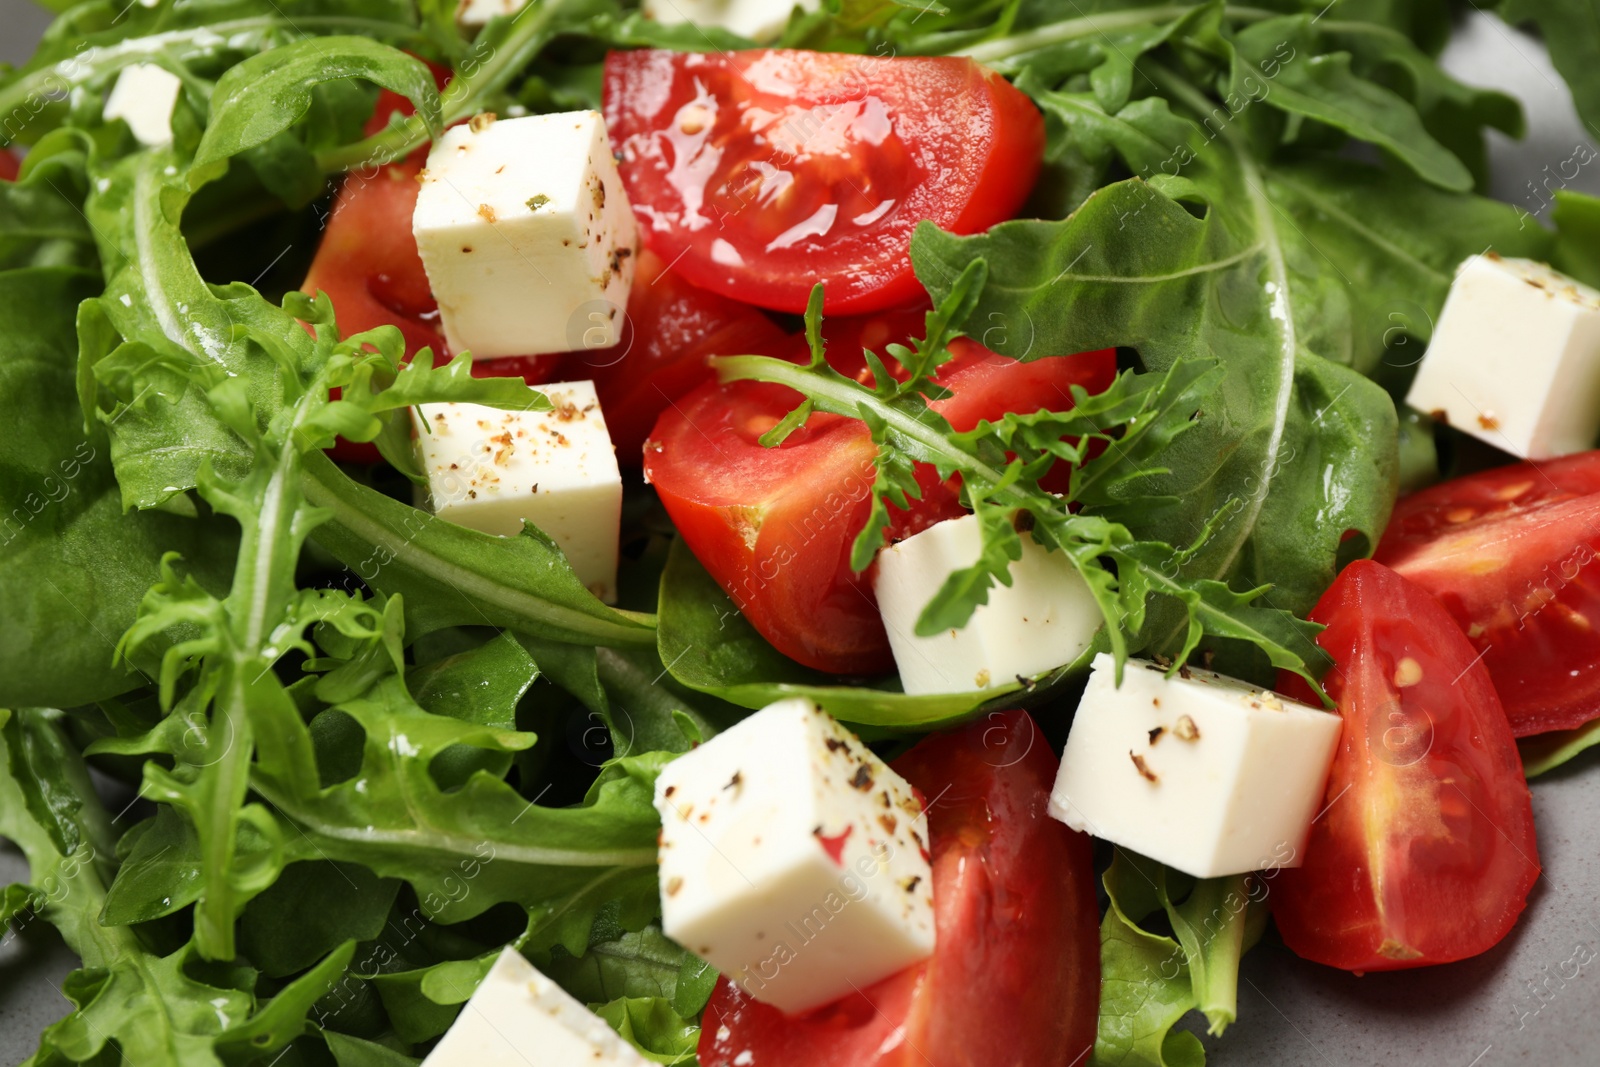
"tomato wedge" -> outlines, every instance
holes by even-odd
[[[558,371],[561,380],[593,380],[621,464],[637,467],[641,460],[643,444],[660,414],[678,399],[712,377],[708,356],[762,353],[776,350],[788,336],[760,310],[689,284],[646,249],[637,258],[622,339],[613,347],[565,355]]]
[[[1531,803],[1516,748],[1488,673],[1450,614],[1425,590],[1378,563],[1362,559],[1346,568],[1309,616],[1327,627],[1317,640],[1335,661],[1323,684],[1343,718],[1343,731],[1326,790],[1326,808],[1312,825],[1301,867],[1280,871],[1269,896],[1283,941],[1301,957],[1355,972],[1414,967],[1463,959],[1490,949],[1511,929],[1539,872]],[[1310,688],[1294,676],[1285,676],[1284,691],[1311,700]]]
[[[850,548],[869,511],[877,451],[863,422],[842,416],[815,414],[779,447],[767,449],[757,440],[800,401],[794,390],[765,383],[741,382],[701,387],[663,413],[645,447],[644,470],[685,542],[757,630],[782,653],[815,669],[844,674],[884,673],[894,665],[872,591],[870,570],[857,575],[849,567]],[[933,405],[960,427],[1009,411],[1069,407],[1071,383],[1103,388],[1115,369],[1110,349],[1020,364],[1000,357],[974,342],[961,340],[958,357],[941,369],[937,380],[955,395]],[[955,488],[925,465],[917,473],[923,496],[908,512],[892,512],[891,538],[905,538],[935,522],[963,514]]]
[[[704,53],[641,50],[607,55],[603,96],[606,121],[644,242],[692,283],[778,311],[802,312],[814,283],[826,282],[826,311],[857,314],[915,302],[922,293],[908,258],[911,232],[925,218],[954,233],[974,233],[1011,217],[1030,192],[1042,161],[1043,121],[1031,101],[997,74],[968,59],[943,57],[887,58],[786,50]]]
[[[1455,479],[1400,499],[1374,558],[1435,594],[1481,652],[1516,736],[1575,728],[1600,716],[1600,485],[1600,452],[1588,452],[1539,463],[1519,463]]]
[[[753,999],[721,977],[704,1014],[698,1056],[703,1067],[1062,1067],[1083,1063],[1096,1033],[1099,998],[1098,912],[1089,838],[1049,818],[1045,809],[1058,762],[1026,712],[995,713],[954,733],[930,736],[893,765],[928,798],[937,943],[933,958],[822,1008],[793,1017]]]

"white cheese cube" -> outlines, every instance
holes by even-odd
[[[428,504],[438,517],[490,534],[516,537],[526,519],[560,545],[580,580],[604,601],[615,600],[622,484],[613,446],[591,381],[580,381],[539,386],[555,407],[553,411],[507,411],[473,404],[447,403],[422,405],[413,415],[421,464],[426,474]]]
[[[668,26],[688,22],[703,27],[718,27],[757,42],[768,41],[779,36],[787,25],[795,6],[811,13],[819,8],[819,0],[642,0],[641,10],[646,17]]]
[[[1306,835],[1322,798],[1342,725],[1339,716],[1208,671],[1186,668],[1169,680],[1161,667],[1144,660],[1127,660],[1122,686],[1116,688],[1113,657],[1103,653],[1094,658],[1093,671],[1074,718],[1048,809],[1051,817],[1200,878],[1300,865]]]
[[[1408,404],[1503,450],[1526,459],[1548,458],[1593,448],[1600,425],[1600,293],[1540,263],[1486,253],[1461,264],[1407,399]]]
[[[910,785],[824,712],[807,700],[791,699],[770,705],[667,765],[656,782],[655,804],[662,817],[660,869],[663,928],[668,935],[718,968],[756,998],[792,1013],[825,1004],[930,956],[935,936],[926,815]]]
[[[105,102],[103,117],[108,122],[118,119],[125,121],[136,139],[145,146],[158,147],[172,142],[171,114],[183,85],[178,77],[160,66],[149,64],[134,64],[123,68]]]
[[[449,130],[431,148],[413,216],[413,230],[451,350],[486,358],[608,347],[618,341],[634,272],[636,226],[599,112],[586,111],[495,120],[488,115]]]
[[[987,603],[978,607],[965,627],[929,637],[915,636],[916,620],[951,572],[976,563],[981,551],[981,534],[977,516],[970,515],[936,524],[878,552],[875,593],[904,690],[908,694],[952,693],[981,690],[1071,663],[1086,650],[1104,619],[1085,582],[1062,552],[1050,552],[1024,534],[1022,558],[1011,565],[1012,585],[990,587]]]
[[[461,0],[456,12],[456,19],[459,24],[470,27],[480,27],[485,25],[494,17],[515,15],[527,6],[528,0]]]
[[[528,1067],[531,1063],[593,1067],[645,1067],[647,1060],[604,1021],[535,968],[512,947],[506,947],[453,1024],[423,1061],[423,1067]]]

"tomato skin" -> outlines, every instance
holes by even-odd
[[[0,180],[7,181],[15,181],[19,175],[21,163],[20,157],[12,151],[7,149],[0,149]]]
[[[800,402],[797,392],[767,383],[737,382],[726,385],[708,383],[664,411],[644,449],[644,472],[689,547],[755,628],[782,653],[812,668],[842,674],[885,673],[894,665],[872,589],[872,569],[856,574],[850,568],[850,549],[869,512],[876,451],[864,422],[840,416],[816,413],[778,448],[766,449],[757,440]],[[932,405],[958,424],[971,425],[1028,401],[1043,380],[1062,385],[1102,380],[1111,352],[1094,352],[1017,364],[970,342],[963,354],[942,368],[936,380],[956,394]],[[954,482],[941,482],[931,466],[920,465],[916,475],[923,494],[906,512],[891,510],[890,539],[903,539],[939,521],[964,514]],[[1013,380],[1028,388],[1006,389]]]
[[[709,356],[766,353],[779,349],[787,335],[759,309],[693,286],[647,249],[638,255],[622,338],[617,345],[597,350],[570,353],[563,357],[558,372],[562,380],[593,380],[621,464],[637,467],[642,459],[643,443],[663,410],[714,375],[707,361]]]
[[[1374,557],[1435,594],[1481,652],[1516,736],[1576,728],[1600,716],[1600,452],[1587,452],[1543,462],[1514,464],[1442,483],[1400,499]]]
[[[1455,961],[1487,951],[1511,929],[1539,872],[1531,802],[1514,741],[1487,671],[1449,613],[1425,590],[1378,563],[1361,559],[1345,569],[1309,616],[1327,627],[1317,639],[1335,663],[1322,684],[1338,705],[1344,726],[1327,787],[1325,808],[1311,827],[1302,866],[1279,871],[1269,897],[1284,943],[1304,958],[1355,972],[1398,969]],[[1301,699],[1312,699],[1308,685],[1289,674],[1282,689]]]
[[[888,58],[783,50],[699,54],[642,50],[610,53],[605,63],[604,114],[643,241],[692,283],[779,311],[802,312],[814,283],[827,283],[825,310],[831,314],[869,312],[914,302],[923,294],[909,263],[911,230],[925,218],[954,233],[973,233],[1010,218],[1030,192],[1042,161],[1043,120],[1030,100],[998,75],[969,60],[949,57]]]
[[[1099,1000],[1099,933],[1090,839],[1049,818],[1045,810],[1058,762],[1026,712],[996,713],[954,732],[930,736],[893,764],[928,799],[937,941],[932,958],[823,1008],[792,1016],[754,1000],[723,977],[719,981],[705,1012],[698,1054],[702,1067],[1057,1067],[1080,1063],[1095,1039]]]

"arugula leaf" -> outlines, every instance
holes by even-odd
[[[239,60],[315,34],[342,33],[414,45],[422,43],[411,6],[403,0],[192,0],[178,5],[128,5],[120,0],[90,0],[72,5],[49,27],[30,61],[17,71],[0,72],[0,113],[14,119],[0,127],[0,144],[32,143],[69,120],[76,125],[99,124],[99,100],[123,67],[136,63],[156,63],[187,76],[191,90],[199,90]],[[74,111],[66,101],[87,96],[82,112]]]
[[[1593,58],[1600,53],[1600,22],[1592,0],[1500,0],[1496,10],[1511,25],[1535,24],[1549,50],[1551,60],[1571,90],[1579,116],[1592,135],[1600,137],[1600,71]]]
[[[640,998],[628,997],[593,1006],[595,1013],[615,1029],[650,1061],[663,1064],[684,1064],[693,1062],[700,1034],[699,1023],[678,1014],[667,999],[651,997]]]
[[[1472,189],[1473,177],[1462,161],[1429,134],[1419,113],[1400,95],[1353,72],[1350,53],[1313,54],[1317,32],[1310,14],[1261,21],[1240,31],[1234,39],[1233,83],[1238,85],[1258,71],[1277,70],[1262,101],[1284,112],[1325,123],[1394,154],[1425,181],[1455,192]]]
[[[418,117],[433,137],[441,133],[441,102],[431,74],[421,60],[363,37],[338,36],[310,39],[281,46],[249,58],[227,70],[218,81],[213,96],[210,119],[193,161],[195,168],[221,161],[264,143],[297,123],[312,106],[312,89],[327,81],[361,78],[398,93],[415,103]]]
[[[318,965],[314,981],[293,984],[268,1001],[252,995],[253,973],[246,968],[202,979],[190,973],[195,954],[190,944],[164,956],[151,951],[128,927],[103,926],[97,921],[114,862],[109,816],[96,799],[81,757],[64,737],[58,712],[30,709],[0,715],[0,834],[20,846],[30,867],[27,913],[40,915],[57,928],[85,965],[67,977],[61,988],[74,1008],[67,1017],[45,1029],[31,1064],[92,1061],[114,1043],[119,1054],[146,1064],[180,1067],[221,1067],[223,1050],[247,1041],[253,1049],[275,1048],[304,1029],[309,995],[350,957],[350,945]],[[30,800],[41,788],[75,796],[77,805],[42,821]]]
[[[1568,762],[1590,748],[1600,743],[1600,720],[1596,720],[1572,730],[1550,732],[1519,740],[1518,745],[1525,775],[1529,779],[1542,775]]]
[[[1265,887],[1249,875],[1197,881],[1118,848],[1103,879],[1111,903],[1102,923],[1102,981],[1100,1023],[1095,1049],[1096,1063],[1158,1067],[1188,1067],[1205,1063],[1204,1051],[1194,1034],[1173,1028],[1190,1011],[1199,1007],[1207,1016],[1212,1035],[1220,1035],[1236,1016],[1238,960],[1259,939],[1266,925]],[[1174,931],[1176,938],[1151,932],[1140,924],[1160,912]]]
[[[1549,261],[1558,269],[1590,285],[1600,285],[1600,198],[1567,190],[1558,190],[1555,195],[1555,205],[1551,213],[1551,220],[1557,228],[1556,240]]]
[[[128,627],[165,551],[181,549],[194,560],[196,571],[214,589],[222,586],[235,539],[214,522],[154,512],[123,516],[104,440],[86,437],[73,395],[74,307],[94,292],[93,278],[66,267],[0,271],[0,397],[10,431],[0,443],[0,538],[8,563],[0,574],[0,611],[8,621],[8,638],[0,644],[0,701],[14,705],[47,704],[75,705],[119,694],[142,683],[140,672],[114,663],[117,638]]]

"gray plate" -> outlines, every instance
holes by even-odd
[[[1413,1067],[1488,1067],[1508,1063],[1593,1064],[1600,1062],[1600,846],[1600,759],[1592,754],[1534,784],[1533,795],[1544,874],[1536,885],[1525,916],[1507,940],[1481,957],[1455,965],[1359,978],[1302,962],[1270,938],[1247,957],[1241,975],[1238,1022],[1223,1039],[1204,1038],[1214,1065],[1276,1064],[1343,1065],[1403,1063]],[[1445,56],[1445,65],[1463,80],[1504,89],[1522,99],[1528,111],[1529,137],[1518,143],[1493,134],[1494,194],[1536,215],[1547,214],[1548,190],[1560,187],[1576,147],[1593,145],[1573,111],[1569,94],[1538,42],[1481,13],[1467,20]],[[38,1031],[68,1010],[58,987],[75,960],[53,933],[37,925],[0,943],[0,1062],[17,1063],[32,1052]],[[48,19],[25,0],[0,0],[0,61],[22,62]],[[0,850],[0,884],[26,878],[25,867],[14,853]],[[1600,165],[1591,164],[1568,183],[1573,189],[1600,194]]]

